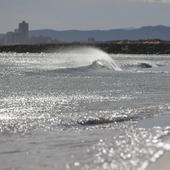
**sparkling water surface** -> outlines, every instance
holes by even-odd
[[[167,150],[169,150],[170,146],[166,143],[166,139],[170,132],[170,55],[109,55],[97,49],[89,48],[78,48],[52,53],[20,53],[0,53],[0,166],[2,170],[51,170],[55,169],[60,170],[66,169],[98,170],[126,170],[146,169],[149,163],[154,161]]]

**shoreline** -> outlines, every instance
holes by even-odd
[[[170,162],[169,164],[170,158],[170,150],[166,151],[163,153],[164,154],[160,156],[155,162],[151,162],[147,168],[145,169],[148,170],[169,170],[170,168]],[[169,144],[170,144],[170,138],[164,143]]]
[[[105,42],[87,43],[68,43],[48,44],[41,44],[13,45],[0,45],[0,52],[8,52],[27,53],[25,52],[34,53],[47,52],[47,53],[51,52],[60,51],[64,49],[70,49],[86,47],[98,48],[110,54],[170,54],[170,42],[168,41],[144,41],[140,40],[142,41],[119,41]]]

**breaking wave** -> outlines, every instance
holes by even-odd
[[[86,126],[91,126],[103,124],[114,123],[129,121],[133,120],[132,121],[139,119],[138,118],[140,117],[136,116],[129,116],[125,115],[127,116],[119,116],[111,118],[98,117],[94,117],[84,118],[82,120],[82,118],[77,121],[78,124]]]
[[[61,73],[65,73],[80,72],[84,72],[101,70],[105,71],[107,70],[111,70],[115,71],[115,67],[111,64],[113,63],[110,63],[104,60],[97,60],[93,61],[90,65],[77,67],[69,68],[64,68],[56,69],[55,72]]]
[[[48,72],[59,71],[57,72],[64,71],[84,71],[94,69],[104,69],[117,71],[121,71],[121,69],[115,61],[116,60],[112,59],[110,55],[103,51],[99,49],[92,47],[73,47],[75,48],[62,49],[62,50],[49,53],[1,53],[0,56],[0,61],[1,65],[5,68],[9,68],[9,70],[5,71],[4,69],[2,72],[17,73],[18,71],[22,73],[23,72],[37,73],[46,71]]]

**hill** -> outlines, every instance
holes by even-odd
[[[121,40],[131,40],[150,39],[155,39],[166,40],[170,40],[170,27],[159,25],[161,26],[147,26],[139,28],[133,29],[122,29],[102,30],[97,30],[83,31],[77,30],[57,31],[48,29],[40,30],[34,30],[30,31],[30,36],[45,36],[50,37],[53,39],[57,39],[60,41],[72,42],[73,41],[87,41],[87,39],[92,37],[97,41],[102,41]]]

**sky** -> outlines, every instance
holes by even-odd
[[[3,33],[14,30],[22,20],[26,20],[30,25],[30,30],[41,29],[68,30],[72,29],[77,30],[89,30],[96,29],[105,30],[119,28],[128,28],[155,25],[165,25],[170,26],[170,0],[0,0],[0,32]]]

